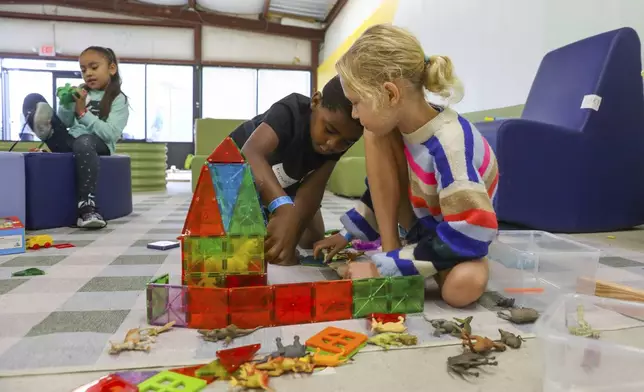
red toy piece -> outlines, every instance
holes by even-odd
[[[210,163],[245,163],[244,159],[239,149],[231,138],[227,136],[219,145],[210,155],[206,160]]]
[[[197,378],[199,378],[205,381],[209,384],[215,381],[217,377],[209,377],[201,376],[201,377],[196,375],[196,371],[200,368],[204,366],[205,365],[195,365],[197,366],[185,367],[181,368],[169,369],[169,371],[181,374],[187,376]]]
[[[257,287],[252,287],[234,288],[230,289],[229,305],[230,319],[230,324],[234,324],[240,328],[251,328],[269,326],[273,325],[273,291],[272,286],[261,286]]]
[[[185,223],[182,231],[182,235],[187,236],[197,236],[201,237],[214,236],[225,236],[223,223],[216,198],[215,191],[209,171],[208,166],[204,165],[202,168]]]
[[[261,346],[260,344],[254,344],[235,348],[217,351],[216,355],[219,360],[221,365],[230,373],[234,372],[243,364],[251,361],[259,350]]]
[[[226,287],[231,288],[246,287],[263,286],[267,285],[267,274],[255,274],[253,275],[227,275],[225,278],[225,282]]]
[[[314,299],[313,322],[319,322],[352,319],[352,307],[353,303],[352,290],[352,280],[340,280],[338,281],[321,281],[313,283],[314,289]]]
[[[120,377],[116,375],[109,375],[99,379],[97,383],[84,390],[84,392],[138,392],[139,390],[137,386],[131,384],[124,380]],[[77,390],[76,392],[82,392]]]
[[[371,323],[374,318],[377,322],[385,323],[392,322],[394,323],[399,321],[399,317],[402,317],[404,321],[406,319],[406,315],[401,313],[383,314],[385,313],[373,313],[368,315],[366,319],[367,323],[367,328],[371,328]]]
[[[207,329],[224,328],[229,325],[228,313],[229,293],[229,289],[216,289],[204,287],[199,287],[189,286],[187,289],[187,322],[189,328]]]
[[[58,249],[71,248],[76,246],[70,243],[63,243],[61,244],[57,244],[53,245],[53,247]]]
[[[298,284],[283,284],[273,285],[274,297],[274,320],[276,325],[285,325],[309,323],[312,322],[312,291],[313,287],[311,283],[302,283]]]

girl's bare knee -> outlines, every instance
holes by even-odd
[[[450,272],[446,275],[442,285],[441,292],[443,300],[449,305],[458,308],[466,307],[479,299],[485,291],[487,285],[489,274],[487,260],[477,260],[461,263],[452,268]]]

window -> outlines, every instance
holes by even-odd
[[[143,64],[119,64],[119,71],[122,81],[122,91],[128,97],[129,111],[129,116],[128,123],[123,133],[123,140],[146,140],[146,134],[146,66]]]
[[[26,96],[32,93],[37,93],[42,95],[50,105],[52,105],[53,93],[53,77],[52,72],[40,71],[27,71],[11,70],[6,73],[6,77],[4,81],[8,97],[6,97],[8,118],[6,122],[9,129],[8,133],[10,140],[20,140],[25,120],[22,110],[23,102]],[[28,127],[24,127],[24,132],[30,140],[31,137],[31,131]]]
[[[157,65],[147,65],[146,82],[147,105],[146,110],[147,126],[147,139],[151,141],[174,142],[193,142],[192,126],[193,122],[193,66]]]
[[[257,113],[257,69],[211,67],[204,67],[203,74],[202,88],[203,92],[202,113],[202,118],[226,119],[247,120],[253,118]]]
[[[258,75],[258,82],[257,86],[258,94],[258,113],[262,113],[269,109],[272,104],[288,95],[292,93],[299,93],[311,97],[311,87],[310,72],[306,71],[274,70],[259,70]]]

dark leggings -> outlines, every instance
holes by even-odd
[[[77,180],[77,192],[79,201],[85,201],[94,197],[100,168],[100,161],[99,156],[105,156],[110,155],[110,151],[104,141],[94,134],[85,134],[75,138],[69,134],[67,128],[61,120],[54,114],[52,117],[51,122],[53,133],[45,142],[51,152],[63,153],[74,152]],[[25,99],[23,105],[23,113],[27,121],[28,126],[33,130],[33,114],[36,108],[37,103],[46,101],[42,95],[38,94],[30,94]]]

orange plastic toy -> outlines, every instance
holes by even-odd
[[[350,354],[367,341],[368,336],[363,334],[342,329],[334,327],[328,327],[323,330],[306,341],[306,346],[317,348],[329,353],[345,353]]]

